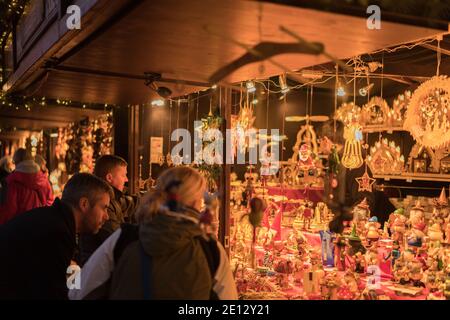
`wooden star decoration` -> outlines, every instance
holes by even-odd
[[[358,192],[360,192],[365,191],[372,192],[372,187],[376,180],[376,179],[371,178],[368,174],[366,170],[365,172],[361,177],[357,178],[356,179],[356,180],[358,184]]]

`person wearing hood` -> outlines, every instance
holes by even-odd
[[[31,155],[26,149],[20,148],[14,153],[13,160],[16,169],[6,178],[7,187],[6,198],[4,202],[0,207],[0,225],[4,224],[8,221],[21,214],[32,209],[45,206],[49,206],[53,203],[54,199],[51,187],[47,177],[43,174]]]
[[[79,253],[78,262],[82,266],[98,247],[116,230],[124,223],[132,222],[133,214],[136,208],[137,198],[125,194],[125,183],[128,182],[127,173],[127,162],[121,157],[114,155],[105,155],[97,159],[94,170],[94,175],[106,181],[112,188],[114,192],[108,209],[109,219],[97,234],[86,234],[80,237],[79,242]]]
[[[180,300],[237,299],[237,290],[226,253],[222,245],[204,232],[200,225],[200,211],[207,184],[203,176],[191,167],[174,167],[163,172],[157,181],[155,189],[150,191],[144,196],[136,213],[138,226],[124,225],[109,237],[90,258],[81,270],[82,274],[80,289],[69,290],[69,298],[73,300],[88,299],[167,299]]]

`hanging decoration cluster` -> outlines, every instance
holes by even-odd
[[[204,152],[206,147],[210,142],[204,139],[200,150],[202,162],[199,164],[195,164],[195,161],[193,166],[204,176],[207,181],[208,185],[208,189],[211,193],[218,189],[218,180],[222,171],[221,165],[216,163],[218,162],[213,158],[221,156],[215,154],[213,150],[210,152]],[[213,129],[220,129],[223,122],[223,118],[216,113],[213,113],[211,109],[207,117],[201,119],[202,125],[193,129],[198,132],[199,136],[205,135],[208,130]]]
[[[69,175],[79,172],[87,172],[92,173],[95,160],[102,155],[111,154],[112,140],[112,118],[111,114],[101,115],[98,119],[92,120],[86,120],[72,124],[65,128],[58,128],[58,140],[55,149],[55,153],[58,163],[63,162]]]
[[[238,153],[245,153],[246,149],[250,147],[250,140],[246,133],[249,130],[254,129],[254,122],[256,118],[254,115],[254,111],[252,106],[248,106],[245,102],[244,106],[241,106],[240,110],[238,115],[231,115],[231,121],[232,137],[231,135],[232,143],[232,153],[233,157],[236,157]],[[238,151],[238,145],[240,149]]]
[[[363,107],[359,107],[352,102],[348,103],[344,103],[336,110],[335,119],[340,121],[347,125],[353,122],[356,122],[363,126],[364,129],[386,127],[386,128],[399,127],[403,126],[406,111],[409,105],[412,94],[411,91],[407,90],[396,98],[393,103],[392,108],[386,100],[381,97],[377,96],[372,97]]]

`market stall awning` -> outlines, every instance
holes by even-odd
[[[245,49],[235,43],[235,41],[252,46],[262,41],[291,42],[296,40],[279,30],[282,25],[308,41],[323,43],[327,52],[340,59],[347,58],[389,46],[413,41],[438,34],[441,30],[384,22],[380,30],[368,30],[365,18],[351,16],[308,9],[254,1],[229,1],[195,0],[190,1],[160,0],[155,1],[142,1],[130,8],[129,12],[102,27],[103,31],[81,43],[67,43],[73,49],[63,56],[53,55],[58,59],[54,69],[50,70],[48,76],[41,79],[40,88],[35,94],[55,98],[64,98],[73,100],[115,104],[146,103],[155,95],[144,83],[143,77],[145,72],[161,73],[162,77],[182,81],[182,83],[157,83],[170,88],[175,96],[192,92],[209,86],[208,78],[217,70],[245,53]],[[280,68],[267,61],[247,65],[232,73],[226,80],[232,83],[255,78],[264,78],[284,72]],[[330,61],[325,55],[316,56],[301,54],[282,54],[273,59],[290,70],[296,70]],[[12,90],[26,89],[13,84]]]

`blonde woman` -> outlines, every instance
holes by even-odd
[[[81,280],[80,289],[69,290],[69,299],[215,299],[237,299],[237,292],[227,256],[221,244],[205,236],[199,225],[200,212],[203,196],[206,189],[206,180],[195,170],[188,167],[176,167],[167,170],[158,178],[155,189],[144,196],[135,216],[140,226],[124,225],[109,237],[88,260],[81,271]]]

